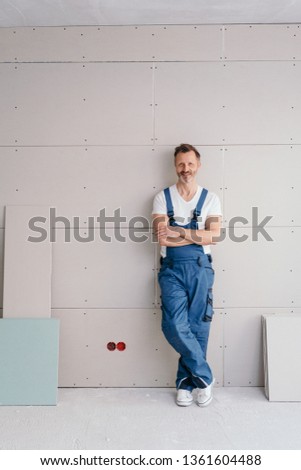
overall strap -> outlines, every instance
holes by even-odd
[[[169,188],[165,188],[164,190],[165,200],[166,198],[167,210],[167,214],[169,218],[173,218],[174,216],[174,211],[171,199],[170,192]]]
[[[204,203],[207,195],[208,194],[208,190],[204,188],[203,188],[199,199],[196,207],[193,213],[193,218],[196,219],[200,216],[202,209]]]

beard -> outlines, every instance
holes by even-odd
[[[180,182],[186,183],[190,182],[194,177],[196,173],[197,172],[193,172],[189,171],[191,172],[181,172],[177,173],[178,178],[182,181]]]

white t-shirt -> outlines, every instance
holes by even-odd
[[[184,225],[188,224],[193,216],[193,212],[201,195],[202,187],[198,186],[197,192],[190,201],[185,201],[181,196],[178,191],[176,184],[175,184],[169,188],[174,211],[174,217],[178,225]],[[205,229],[205,222],[208,216],[216,215],[222,215],[220,200],[216,194],[208,191],[205,201],[203,205],[200,217],[198,219],[198,229]],[[164,192],[163,190],[154,197],[152,214],[167,214],[167,206]],[[205,253],[211,253],[210,245],[204,245],[203,248]],[[161,249],[161,256],[166,257],[166,247],[162,246]]]

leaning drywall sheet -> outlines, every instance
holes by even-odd
[[[0,375],[1,379],[0,396],[0,405],[55,405],[57,401],[58,371],[58,356],[59,322],[57,319],[0,319]]]
[[[2,228],[0,228],[0,308],[2,312],[3,302],[3,281],[4,271],[3,273],[4,265],[4,229]],[[0,316],[1,318],[1,314]]]
[[[3,299],[3,318],[13,318],[51,317],[51,244],[49,238],[49,208],[44,206],[6,206],[5,233],[4,274]],[[45,240],[39,241],[43,236]],[[40,231],[37,231],[38,226]]]
[[[301,356],[300,329],[301,329],[301,314],[275,314],[265,315],[263,321],[265,322],[264,335],[266,355],[265,366],[265,375],[266,393],[270,401],[301,401],[301,376],[300,367],[298,367],[298,361]]]

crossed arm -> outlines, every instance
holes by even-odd
[[[153,214],[153,225],[154,231],[160,245],[161,246],[170,246],[172,247],[189,245],[190,244],[207,245],[216,244],[220,236],[221,228],[221,216],[215,215],[210,215],[206,220],[205,225],[205,229],[199,230],[188,229],[178,226],[174,227],[168,226],[168,216],[160,214]]]

